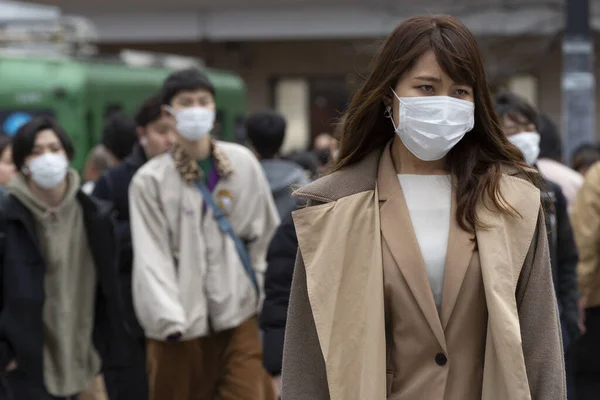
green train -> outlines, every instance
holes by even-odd
[[[73,167],[79,170],[83,168],[88,151],[101,139],[103,125],[107,115],[117,109],[131,116],[146,98],[156,93],[165,78],[172,70],[163,66],[134,66],[119,60],[81,59],[63,56],[51,57],[0,54],[0,129],[4,135],[14,135],[19,126],[33,116],[46,115],[55,117],[72,138],[76,149]],[[243,120],[246,110],[246,89],[243,80],[235,74],[211,69],[204,69],[216,88],[217,121],[214,134],[220,140],[243,141]]]

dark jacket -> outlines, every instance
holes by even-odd
[[[562,327],[564,349],[568,349],[569,344],[574,342],[579,337],[578,320],[578,298],[577,267],[578,255],[569,218],[566,199],[560,187],[553,182],[544,179],[542,194],[545,212],[552,272]]]
[[[129,199],[128,192],[130,183],[137,170],[147,162],[147,158],[141,146],[137,143],[131,154],[122,162],[104,172],[102,176],[97,181],[92,195],[111,204],[116,218],[117,232],[120,248],[119,274],[120,294],[122,298],[127,327],[130,333],[136,336],[142,336],[143,332],[136,318],[133,306],[131,284],[132,278],[133,253],[131,236],[129,212]]]
[[[26,207],[13,196],[9,195],[3,200],[0,215],[0,275],[2,292],[0,298],[0,371],[4,371],[11,360],[16,359],[19,369],[33,382],[44,384],[43,371],[44,326],[43,321],[45,263],[39,245],[34,217]],[[120,363],[123,346],[121,340],[124,330],[116,293],[117,289],[115,282],[118,249],[114,225],[108,208],[79,191],[76,196],[82,208],[87,238],[80,239],[87,240],[96,266],[98,283],[96,298],[93,338],[94,344],[103,361],[103,367]]]
[[[280,375],[282,366],[282,356],[287,313],[295,261],[298,247],[297,238],[291,214],[287,215],[278,229],[270,245],[267,256],[268,267],[265,276],[265,298],[260,319],[260,323],[263,334],[264,347],[263,352],[263,363],[266,370],[274,376]]]

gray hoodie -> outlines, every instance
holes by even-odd
[[[293,211],[298,208],[298,202],[292,195],[295,186],[306,184],[310,182],[305,172],[302,167],[292,161],[276,159],[270,160],[262,160],[261,164],[263,168],[276,204],[277,209],[281,220]]]
[[[71,170],[67,175],[68,188],[64,198],[59,206],[51,207],[39,200],[30,190],[26,179],[20,174],[14,177],[7,187],[7,192],[17,198],[33,215],[40,247],[45,264],[43,321],[44,325],[44,377],[46,389],[51,395],[58,397],[66,397],[82,392],[100,371],[101,363],[92,341],[96,287],[96,271],[87,240],[87,233],[84,226],[83,211],[76,197],[79,187],[79,178],[76,172]]]

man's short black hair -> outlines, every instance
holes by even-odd
[[[572,168],[577,171],[581,170],[583,168],[588,167],[594,164],[600,160],[600,146],[595,143],[583,143],[574,150],[572,154]]]
[[[55,133],[62,145],[66,153],[69,160],[72,160],[74,155],[74,148],[71,139],[61,126],[53,119],[47,117],[36,117],[31,120],[19,128],[12,141],[12,155],[13,161],[17,170],[21,170],[24,167],[25,159],[31,155],[35,146],[35,140],[40,132],[46,130],[51,130]]]
[[[103,131],[103,136],[101,142],[118,160],[122,160],[131,153],[134,146],[137,141],[136,124],[133,120],[120,112],[116,112],[106,119]]]
[[[0,133],[0,159],[3,155],[5,150],[10,146],[12,142],[12,138],[10,136],[6,135],[1,135]]]
[[[274,158],[279,152],[285,138],[286,122],[282,115],[274,111],[268,110],[255,113],[247,118],[245,122],[245,126],[247,137],[255,150],[261,158],[266,159]]]
[[[187,91],[206,90],[215,96],[215,90],[214,86],[209,79],[203,72],[196,68],[190,68],[171,73],[164,82],[161,91],[161,101],[163,105],[170,105],[174,97],[179,93],[183,91]]]
[[[526,100],[516,94],[508,92],[502,92],[496,96],[496,111],[500,118],[507,116],[512,120],[519,123],[531,123],[537,126],[538,120],[538,110]],[[524,117],[527,121],[522,121]]]
[[[162,112],[162,103],[159,95],[154,95],[146,100],[139,109],[136,114],[134,118],[137,126],[143,128],[147,127],[149,124],[154,122],[160,119]]]

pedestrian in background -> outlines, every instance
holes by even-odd
[[[75,150],[67,133],[51,119],[34,118],[19,129],[13,140],[13,160],[19,172],[7,187],[8,195],[2,203],[0,254],[0,278],[2,285],[0,320],[0,370],[10,399],[20,400],[73,399],[92,385],[96,386],[103,365],[121,356],[124,331],[117,300],[117,243],[109,210],[81,192],[78,173],[68,167]]]
[[[579,252],[578,276],[583,308],[585,312],[583,321],[584,332],[577,344],[577,373],[576,380],[577,400],[588,400],[597,399],[600,391],[600,259],[600,163],[595,163],[586,174],[584,182],[579,192],[572,210],[571,216],[576,242]]]
[[[98,144],[89,151],[83,173],[84,184],[82,185],[82,189],[86,194],[91,195],[94,189],[97,179],[102,175],[104,171],[112,167],[118,163],[118,161],[106,147],[102,144]]]
[[[211,400],[217,397],[221,400],[262,400],[265,373],[262,367],[262,346],[260,341],[257,314],[261,304],[267,247],[279,221],[269,186],[259,163],[250,150],[240,145],[212,140],[210,135],[215,119],[215,88],[200,70],[190,69],[173,73],[165,80],[161,93],[163,111],[176,126],[176,141],[171,152],[154,158],[140,168],[134,177],[129,190],[131,229],[134,254],[133,283],[133,297],[136,313],[148,339],[147,353],[151,400]]]
[[[285,218],[293,211],[298,208],[299,201],[291,196],[294,187],[308,183],[309,181],[302,167],[292,161],[280,158],[280,149],[284,142],[286,133],[286,121],[281,115],[273,111],[263,111],[250,115],[245,122],[246,131],[250,146],[258,158],[265,173],[281,219]]]
[[[567,383],[569,398],[575,398],[575,370],[574,359],[575,345],[581,334],[581,329],[579,315],[579,294],[577,276],[578,253],[575,244],[567,207],[568,202],[559,185],[546,177],[540,170],[542,183],[542,202],[544,209],[553,279],[558,306],[562,332],[563,348],[565,352]],[[517,147],[522,153],[526,162],[532,167],[537,168],[538,157],[541,153],[541,135],[537,126],[540,120],[537,110],[525,100],[512,93],[501,93],[496,98],[496,111],[499,116],[502,129],[509,141]]]
[[[148,160],[169,151],[174,143],[175,135],[174,125],[170,119],[162,114],[162,105],[160,96],[156,95],[146,100],[135,116],[138,139],[131,154],[115,167],[109,169],[97,180],[93,194],[97,198],[109,202],[115,214],[120,251],[119,264],[119,274],[120,296],[129,334],[124,340],[128,341],[127,354],[122,365],[106,365],[104,375],[111,400],[147,400],[149,396],[145,350],[146,344],[143,330],[140,326],[134,311],[132,296],[132,283],[133,251],[131,237],[128,190],[134,175]]]
[[[581,145],[573,152],[572,161],[573,169],[585,176],[590,168],[597,162],[600,161],[600,146],[597,144],[586,143]]]

